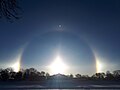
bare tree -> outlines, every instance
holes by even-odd
[[[18,2],[17,0],[0,0],[0,18],[5,18],[10,21],[13,21],[15,19],[19,19],[21,16],[22,9],[19,7]]]
[[[81,74],[77,74],[75,75],[77,79],[81,78]]]

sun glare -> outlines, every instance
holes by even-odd
[[[96,63],[97,73],[102,72],[103,66],[101,62],[97,60]]]
[[[15,62],[17,63],[14,63],[12,67],[15,72],[18,72],[20,69],[20,62]]]
[[[68,68],[66,64],[65,66],[65,64],[59,56],[57,56],[57,57],[53,63],[49,66],[50,71],[52,74],[56,74],[61,73],[61,74],[66,73],[67,68]]]

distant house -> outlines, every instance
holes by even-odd
[[[51,78],[52,79],[57,79],[62,80],[65,79],[63,80],[70,78],[68,76],[64,75],[59,73],[59,74],[52,75]]]

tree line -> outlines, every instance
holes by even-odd
[[[27,81],[25,80],[30,81],[42,81],[51,79],[55,79],[57,76],[57,79],[65,79],[69,80],[73,79],[78,80],[120,80],[120,70],[116,70],[111,73],[112,72],[108,71],[106,73],[102,72],[104,73],[96,73],[91,76],[78,74],[74,75],[73,74],[67,75],[61,74],[51,75],[48,73],[44,71],[38,72],[40,71],[38,71],[34,68],[24,69],[26,70],[22,69],[18,72],[13,72],[15,71],[11,68],[7,68],[5,69],[0,69],[0,81],[10,81],[8,80],[17,81]]]

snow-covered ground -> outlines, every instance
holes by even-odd
[[[47,90],[55,88],[54,90],[57,88],[59,88],[63,90],[64,89],[64,87],[50,87],[50,88],[46,86],[36,85],[0,85],[0,90],[10,90],[8,89],[12,90],[12,89],[16,90],[20,89],[25,90],[23,89],[27,90],[31,89],[29,90],[36,90],[34,89],[40,90],[38,89]],[[87,90],[85,89],[90,90],[88,89],[93,90],[98,90],[96,89],[100,90],[102,89],[106,90],[110,90],[108,89],[113,90],[120,90],[120,85],[87,85],[89,86],[83,85],[79,85],[81,86],[69,87],[68,88],[71,88],[70,89],[71,90],[75,90],[75,89],[79,90],[77,89],[82,90]],[[65,90],[70,90],[69,89],[68,89],[67,88],[66,86],[65,89]]]
[[[75,89],[84,90],[88,89],[86,90],[99,90],[97,89],[102,90],[102,89],[107,90],[120,90],[120,82],[118,81],[92,81],[88,80],[78,81],[79,82],[75,81],[64,81],[66,80],[58,82],[53,80],[54,81],[12,81],[0,82],[0,90],[19,90],[17,89],[22,90],[20,89],[25,90],[34,90],[38,89],[36,90],[42,89],[46,90],[51,89],[60,89],[64,90],[62,89],[70,90],[68,89],[72,90]]]

